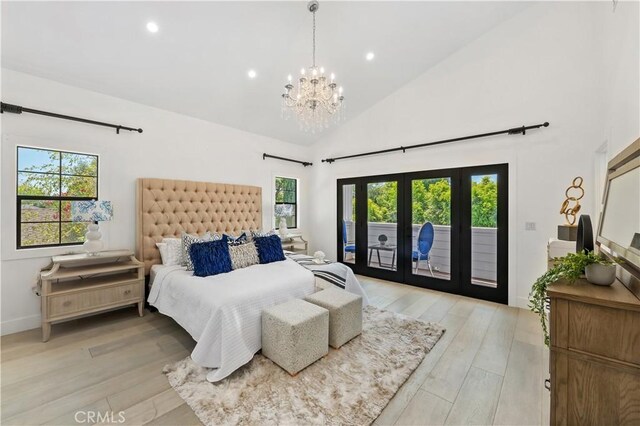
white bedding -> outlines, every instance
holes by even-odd
[[[182,266],[154,266],[152,270],[152,284],[148,301],[162,313],[171,317],[187,331],[197,343],[191,355],[192,359],[201,366],[214,368],[206,378],[213,382],[221,380],[249,361],[261,347],[261,313],[263,309],[296,298],[303,298],[315,291],[315,277],[311,272],[289,259],[284,261],[261,265],[257,265],[210,277],[195,277]]]
[[[292,260],[288,259],[281,262],[253,266],[206,278],[195,277],[182,266],[153,265],[150,274],[151,290],[147,301],[162,313],[171,317],[187,331],[197,343],[191,355],[192,359],[200,365],[214,369],[207,375],[207,379],[213,382],[221,380],[249,361],[261,347],[261,313],[263,309],[296,298],[301,298],[332,285],[314,276],[312,272]],[[368,304],[368,297],[353,273],[348,270],[345,290],[363,296],[363,307]]]

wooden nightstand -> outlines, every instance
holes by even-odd
[[[303,238],[302,234],[293,233],[283,236],[279,235],[282,241],[282,246],[283,250],[287,250],[296,253],[301,253],[308,254],[308,241]]]
[[[128,250],[101,251],[96,257],[80,254],[53,256],[51,268],[41,272],[39,290],[41,298],[42,328],[44,342],[48,341],[52,323],[68,320],[114,308],[137,304],[139,316],[144,316],[144,265],[135,258],[133,252]]]

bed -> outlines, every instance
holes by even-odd
[[[321,275],[329,275],[328,271],[314,271],[298,258],[240,269],[224,274],[201,278],[179,266],[163,266],[156,244],[166,237],[180,237],[183,232],[202,235],[206,232],[234,234],[262,229],[262,206],[261,187],[160,179],[141,178],[137,183],[137,256],[145,264],[145,273],[151,276],[148,302],[163,314],[171,317],[190,334],[197,343],[191,355],[196,364],[213,369],[208,374],[207,379],[213,382],[221,380],[249,361],[261,347],[261,313],[263,309],[295,298],[302,298],[330,284]],[[333,265],[334,269],[344,267],[344,285],[347,290],[362,294],[366,304],[366,294],[349,269],[341,265]]]

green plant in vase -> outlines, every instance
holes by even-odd
[[[600,265],[614,265],[615,263],[594,252],[581,252],[577,253],[570,253],[563,257],[554,259],[555,265],[547,271],[534,282],[529,297],[529,309],[540,316],[540,320],[543,331],[545,344],[549,347],[549,338],[545,306],[547,298],[547,289],[549,285],[561,279],[567,280],[569,284],[572,284],[585,273],[585,268],[589,265],[597,264]]]

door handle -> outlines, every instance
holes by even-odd
[[[131,290],[129,289],[127,290],[125,290],[124,293],[125,295],[129,295],[131,292]]]

